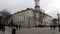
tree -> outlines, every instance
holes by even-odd
[[[9,18],[10,20],[11,14],[8,10],[5,9],[1,11],[0,14],[1,14],[3,18],[1,19],[3,19],[3,23],[6,22],[6,24]]]
[[[9,18],[10,20],[11,13],[9,12],[5,9],[1,11],[0,14],[0,31],[1,29],[4,34],[5,32],[5,26],[7,25],[8,21]]]
[[[51,21],[53,21],[53,28],[55,29],[57,25],[57,19],[55,18]]]

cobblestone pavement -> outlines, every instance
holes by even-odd
[[[29,28],[31,29],[24,28],[26,29],[22,28],[20,29],[22,30],[18,30],[17,33],[18,34],[60,34],[58,28],[54,29],[56,30],[52,30],[49,28]]]
[[[57,27],[54,31],[52,28],[52,31],[49,27],[45,27],[43,28],[21,28],[19,31],[19,28],[16,32],[16,34],[60,34],[59,30],[58,29]],[[6,27],[5,34],[11,34],[12,30],[12,28]],[[1,30],[0,33],[1,34]]]

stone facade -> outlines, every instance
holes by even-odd
[[[44,18],[43,19],[43,23],[47,24],[45,25],[50,25],[51,22],[52,24],[52,17],[46,14]]]
[[[23,10],[16,13],[12,15],[13,20],[14,24],[19,24],[17,25],[21,24],[23,26],[27,26],[25,27],[32,26],[38,26],[39,23],[40,25],[40,12],[36,12],[35,10],[31,8],[27,8],[26,10]],[[50,23],[51,23],[52,19],[52,17],[44,13],[43,22],[43,24],[47,24],[46,25]]]

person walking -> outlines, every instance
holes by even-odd
[[[12,34],[16,34],[16,27],[13,27],[12,30]]]
[[[21,24],[19,24],[19,31],[21,27]]]

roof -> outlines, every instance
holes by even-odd
[[[44,14],[52,18],[53,17],[45,13]]]
[[[19,13],[24,12],[28,10],[35,10],[31,8],[27,8],[27,9],[19,11],[13,14],[14,15]]]
[[[31,8],[27,8],[27,9],[19,11],[13,14],[13,15],[24,12],[28,10],[32,10],[35,11],[35,9]],[[45,13],[43,14],[52,18],[51,16]],[[40,13],[42,13],[41,10]],[[38,12],[37,10],[36,12]]]

